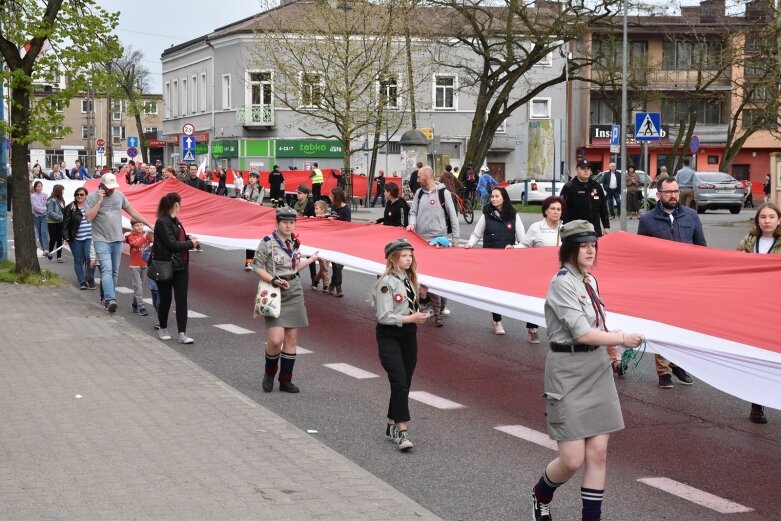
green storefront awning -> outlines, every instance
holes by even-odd
[[[343,158],[343,147],[341,142],[337,140],[276,140],[276,158]]]
[[[239,158],[239,149],[238,140],[220,140],[212,142],[212,156],[216,159]]]

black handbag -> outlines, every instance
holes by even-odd
[[[171,280],[173,276],[173,266],[171,260],[160,260],[152,258],[149,263],[147,273],[148,278],[158,282]]]

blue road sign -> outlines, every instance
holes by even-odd
[[[620,146],[620,125],[613,124],[611,127],[611,139],[610,146]]]
[[[100,154],[104,154],[105,152],[105,148],[103,147],[98,147],[97,149],[97,153]]]
[[[661,138],[661,120],[660,113],[641,112],[637,112],[635,116],[635,140],[639,142],[648,141],[659,141]]]
[[[126,152],[128,157],[133,158],[137,156],[138,154],[138,149],[135,147],[128,147],[127,151]]]
[[[131,137],[127,137],[127,146],[130,147],[138,147],[139,143],[139,138],[134,136],[129,136]]]
[[[700,144],[700,140],[698,136],[694,135],[691,139],[690,143],[689,148],[692,154],[697,154],[695,153],[699,150]]]
[[[195,161],[195,157],[196,139],[192,136],[182,136],[181,140],[182,156],[182,161]]]

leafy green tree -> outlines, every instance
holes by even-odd
[[[110,93],[112,98],[122,98],[125,103],[125,110],[129,116],[133,116],[136,125],[139,138],[139,153],[141,162],[146,162],[145,155],[145,148],[144,129],[141,116],[145,108],[145,102],[143,95],[148,93],[150,86],[150,74],[148,70],[143,64],[144,53],[129,46],[124,49],[122,56],[105,64],[107,75],[115,80],[109,84],[114,87]]]
[[[107,12],[94,0],[0,0],[0,54],[5,63],[0,78],[10,90],[10,123],[0,122],[6,134],[12,141],[11,156],[12,173],[10,185],[15,197],[14,228],[16,269],[20,273],[40,272],[34,236],[27,164],[30,143],[36,141],[47,143],[54,137],[54,128],[64,119],[56,110],[58,105],[68,103],[79,92],[86,91],[93,77],[95,63],[105,63],[121,55],[121,46],[110,32],[117,26],[119,14]],[[44,103],[32,103],[34,92],[46,85],[56,85],[61,74],[68,76],[64,88],[52,88]]]

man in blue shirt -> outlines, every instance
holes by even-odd
[[[694,198],[693,187],[694,177],[695,171],[690,168],[690,162],[689,158],[684,158],[683,163],[684,167],[677,171],[676,178],[680,192],[680,204],[687,207],[696,209]]]
[[[483,207],[489,204],[492,187],[499,186],[495,179],[490,175],[490,171],[486,165],[481,168],[481,174],[477,186],[477,191],[480,198],[480,202]]]
[[[660,182],[657,194],[659,200],[655,208],[641,216],[637,234],[694,245],[707,246],[700,219],[695,211],[679,203],[679,198],[682,194],[678,184],[674,178],[667,178]],[[660,388],[667,389],[673,388],[672,376],[674,375],[683,385],[692,385],[693,381],[686,371],[672,363],[660,355],[656,355],[656,366]]]
[[[82,166],[81,161],[77,159],[74,164],[74,167],[71,172],[70,178],[76,180],[85,180],[93,178],[89,173],[86,168]]]

